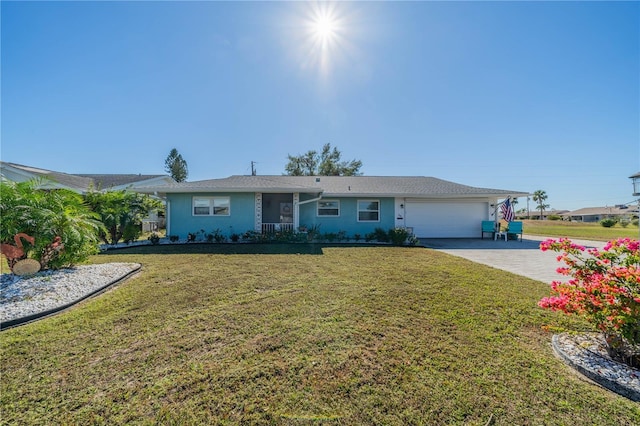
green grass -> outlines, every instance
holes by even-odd
[[[143,272],[119,286],[62,314],[1,333],[1,424],[282,424],[286,425],[333,424],[439,425],[446,424],[485,425],[491,416],[495,425],[572,424],[609,425],[632,424],[640,417],[640,406],[583,380],[553,354],[547,327],[586,328],[584,323],[539,309],[535,303],[550,292],[546,284],[426,249],[383,247],[317,248],[298,255],[301,246],[274,245],[258,254],[235,254],[217,246],[190,246],[153,248],[120,250],[92,259],[96,262],[142,262]]]
[[[628,225],[625,229],[618,224],[610,228],[606,228],[597,223],[589,223],[543,220],[545,221],[531,220],[524,220],[524,232],[527,234],[554,237],[566,237],[578,239],[582,239],[606,241],[618,238],[628,237],[638,239],[639,235],[638,227],[633,225]]]

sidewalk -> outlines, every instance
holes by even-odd
[[[551,237],[525,235],[522,241],[510,241],[487,239],[421,239],[420,241],[425,247],[463,258],[530,278],[548,283],[554,280],[563,280],[567,278],[557,273],[556,269],[562,265],[556,259],[559,253],[548,251],[543,253],[539,247],[540,242]],[[571,240],[588,248],[594,247],[602,249],[606,243],[599,241]]]

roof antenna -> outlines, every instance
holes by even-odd
[[[251,161],[251,174],[252,176],[256,176],[256,172],[257,174],[255,167],[255,162],[253,161]]]

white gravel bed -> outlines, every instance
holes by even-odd
[[[123,277],[140,267],[137,263],[110,263],[108,264],[82,265],[77,267],[53,271],[47,270],[28,277],[21,277],[10,274],[1,274],[0,279],[0,321],[4,322],[48,311],[68,304],[78,300]]]
[[[590,379],[611,390],[635,401],[640,401],[640,371],[625,364],[617,362],[611,359],[606,349],[606,344],[601,333],[588,333],[576,335],[564,333],[553,336],[553,346],[556,352],[561,357],[571,366]]]

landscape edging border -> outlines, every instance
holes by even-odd
[[[640,392],[637,391],[616,381],[607,378],[591,370],[580,365],[570,356],[565,353],[560,347],[558,341],[559,335],[555,333],[552,337],[552,346],[555,353],[567,364],[578,372],[594,382],[613,392],[625,397],[635,402],[640,402]]]
[[[37,313],[32,314],[22,317],[2,322],[0,322],[0,331],[4,331],[11,328],[27,324],[61,312],[72,307],[77,304],[85,300],[95,296],[105,291],[111,287],[124,281],[139,272],[142,268],[142,264],[137,264],[137,266],[126,274],[89,293],[88,293],[73,301],[60,306]]]

